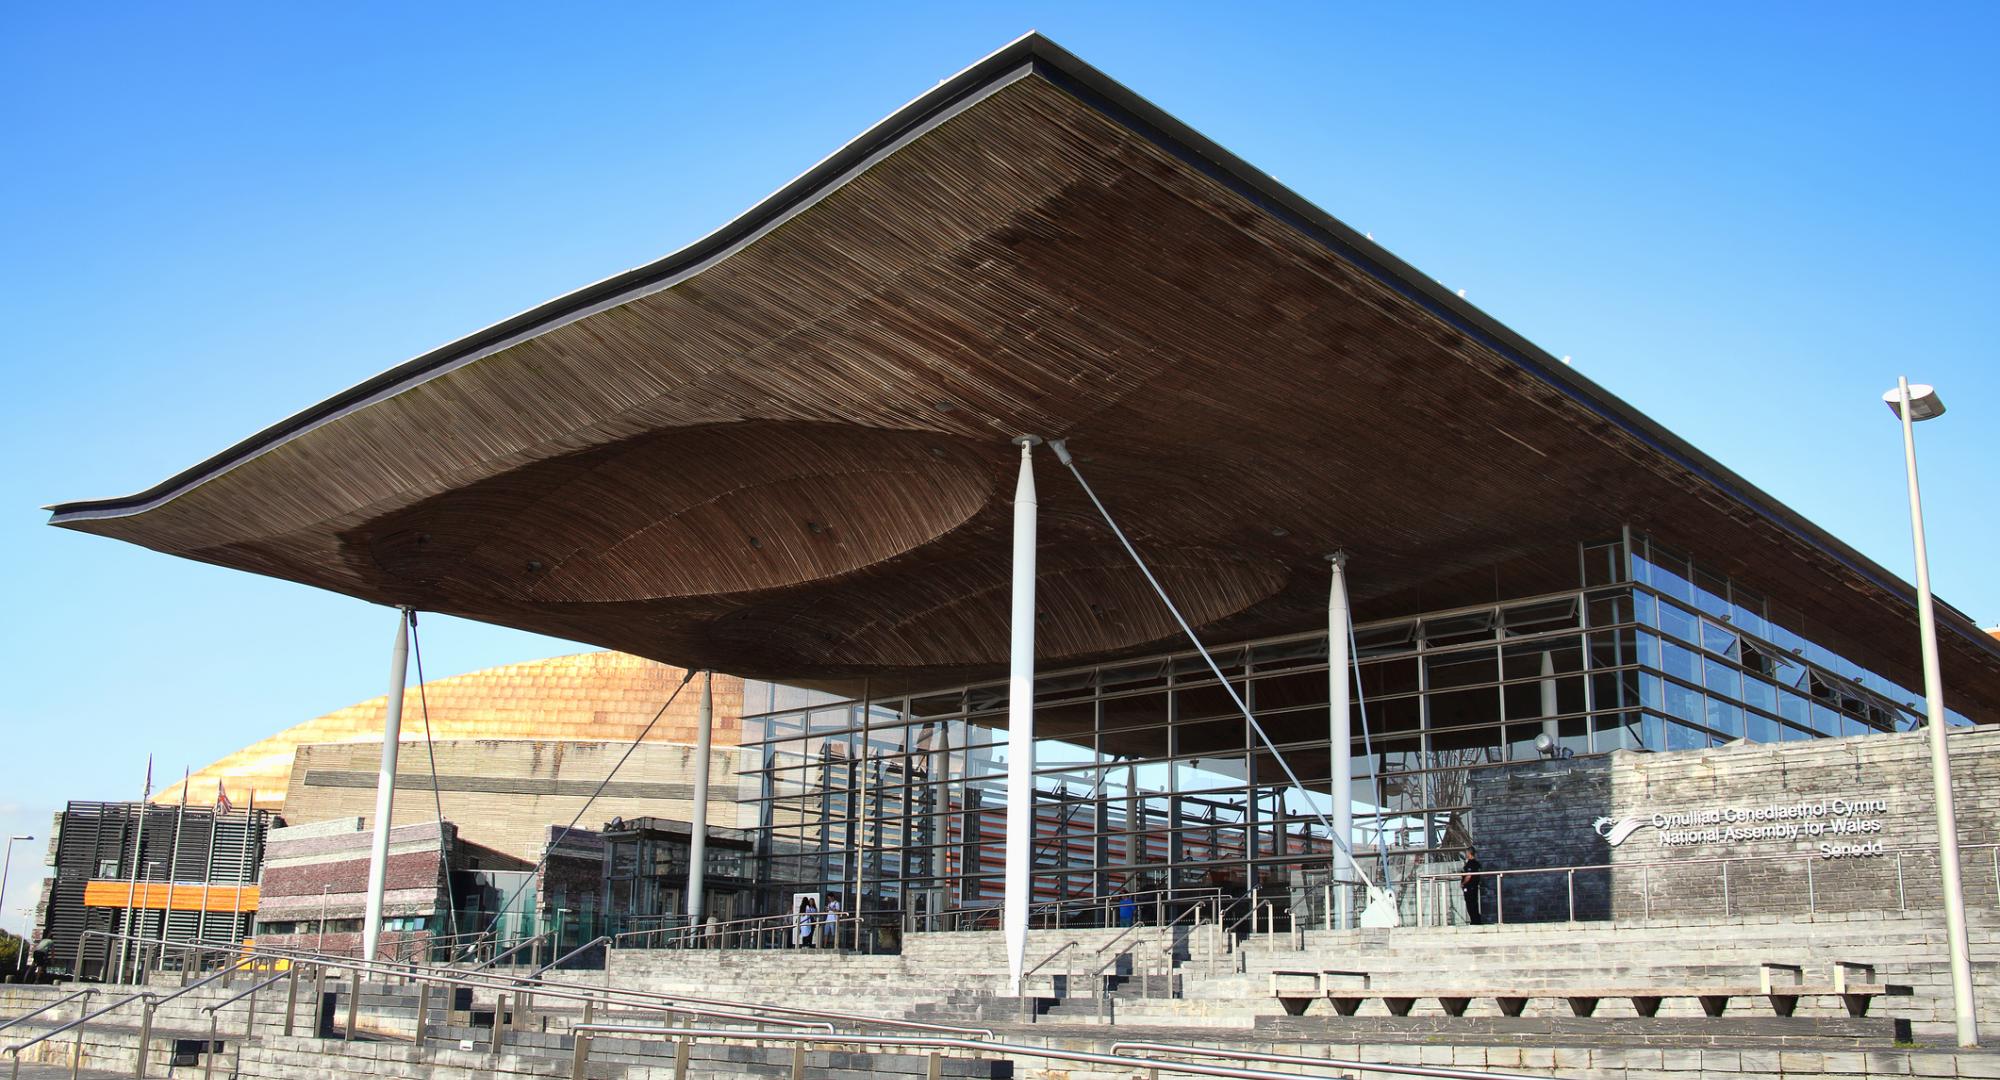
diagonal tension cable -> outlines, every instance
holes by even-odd
[[[1379,869],[1384,889],[1393,887],[1387,847],[1381,821],[1386,811],[1382,804],[1382,793],[1377,759],[1373,751],[1371,734],[1367,714],[1366,696],[1362,686],[1362,680],[1357,677],[1353,679],[1354,699],[1359,709],[1365,754],[1369,761],[1370,799],[1376,810],[1376,835]],[[1347,624],[1351,660],[1358,665],[1360,654],[1358,639],[1353,620],[1349,617]],[[1350,866],[1353,853],[1349,848]]]
[[[514,902],[542,871],[553,852],[574,828],[598,797],[644,740],[696,674],[695,670],[690,668],[663,704],[581,806],[571,820],[547,845],[535,867],[497,909],[496,914],[503,914],[511,910]],[[470,956],[473,949],[492,937],[500,924],[497,918],[494,925],[465,947],[465,955]]]
[[[1072,473],[1084,492],[1210,669],[1264,746],[1271,753],[1293,787],[1307,797],[1307,807],[1325,828],[1329,837],[1348,856],[1349,864],[1371,890],[1376,884],[1359,866],[1347,838],[1338,835],[1331,822],[1311,801],[1311,793],[1303,784],[1191,627],[1107,509],[1082,476],[1067,449],[1065,440],[1055,440],[1048,444],[1062,464]],[[1255,779],[1253,774],[1248,780],[1254,785]]]
[[[438,848],[440,868],[449,897],[449,862],[442,839],[445,818],[435,758],[432,729],[428,712],[426,686],[418,627],[417,611],[410,607],[406,612],[418,682],[418,689],[429,769],[440,839]],[[459,935],[456,904],[447,904],[447,911],[450,940],[456,941]]]

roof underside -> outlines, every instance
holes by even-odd
[[[1005,663],[1014,434],[1063,438],[1193,622],[1215,639],[1294,632],[1322,619],[1326,552],[1345,548],[1360,617],[1464,602],[1467,580],[1514,595],[1575,582],[1574,544],[1635,526],[1693,551],[1824,621],[1823,639],[1910,686],[1919,683],[1907,586],[1283,188],[1039,37],[1027,37],[940,86],[702,243],[402,365],[136,497],[56,507],[55,523],[203,561],[606,646],[676,664],[814,684],[902,689],[986,676]],[[1086,662],[1161,646],[1174,627],[1065,475],[1042,469],[1038,655],[1046,663]],[[1968,714],[2000,705],[2000,649],[1956,612],[1945,611],[1947,679]]]

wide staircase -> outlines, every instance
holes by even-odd
[[[1208,1075],[1450,1075],[1452,1070],[1639,1080],[1792,1075],[2000,1077],[2000,1054],[1952,1049],[1941,921],[1923,916],[1844,916],[1805,920],[1728,920],[1222,935],[1213,925],[1033,931],[1023,997],[1013,995],[1000,933],[908,934],[896,956],[821,949],[611,950],[604,971],[558,972],[530,982],[522,972],[340,967],[337,960],[211,978],[183,991],[176,979],[147,988],[108,986],[0,1030],[0,1052],[148,989],[158,1002],[148,1022],[140,1005],[123,1006],[21,1051],[27,1072],[70,1066],[137,1076],[144,1039],[145,1074],[315,1080],[339,1076],[461,1078],[504,1076],[655,1080],[683,1077],[1041,1076],[1078,1080],[1206,1070]],[[1839,997],[1801,996],[1788,1017],[1748,990],[1763,977],[1823,984],[1837,963],[1856,980],[1910,988],[1907,996],[1876,996],[1860,1018]],[[1983,1016],[2000,1009],[2000,943],[1990,911],[1973,913],[1973,950]],[[1711,1016],[1696,997],[1665,997],[1649,1017],[1612,991],[1647,987],[1735,990],[1726,1012]],[[0,1025],[76,992],[78,987],[0,986]],[[1473,997],[1455,1012],[1439,991],[1508,991],[1523,1000],[1511,1016],[1496,999]],[[1571,998],[1583,987],[1604,999],[1590,1015],[1579,1015]]]

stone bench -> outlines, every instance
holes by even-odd
[[[1448,1016],[1462,1016],[1472,1000],[1492,999],[1505,1016],[1518,1017],[1534,998],[1566,1000],[1574,1016],[1591,1017],[1602,1000],[1616,997],[1629,1000],[1640,1017],[1655,1017],[1666,999],[1697,999],[1708,1017],[1721,1017],[1736,998],[1766,998],[1776,1016],[1791,1017],[1801,997],[1840,997],[1849,1016],[1864,1017],[1876,996],[1909,996],[1913,990],[1907,985],[1847,982],[1843,976],[1836,985],[1768,984],[1757,986],[1647,987],[1566,987],[1535,990],[1509,989],[1416,989],[1412,988],[1354,989],[1327,987],[1321,974],[1313,991],[1277,989],[1274,972],[1272,994],[1291,1016],[1303,1016],[1312,1001],[1325,999],[1340,1016],[1354,1016],[1365,1002],[1378,999],[1393,1016],[1407,1016],[1418,1000],[1435,999]],[[1311,973],[1296,969],[1283,974],[1296,975]]]
[[[1362,987],[1370,986],[1371,975],[1365,972],[1326,968],[1276,968],[1268,972],[1270,990],[1272,997],[1284,997],[1279,984],[1281,977],[1305,977],[1313,979],[1313,993],[1317,994],[1326,989],[1331,989],[1330,978],[1342,977],[1359,979]]]

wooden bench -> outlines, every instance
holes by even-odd
[[[1639,1017],[1654,1017],[1667,999],[1693,999],[1699,1001],[1706,1016],[1722,1017],[1735,998],[1765,998],[1776,1016],[1791,1017],[1801,997],[1840,997],[1849,1016],[1864,1017],[1876,996],[1909,996],[1911,988],[1905,985],[1849,982],[1840,974],[1835,985],[1782,984],[1757,986],[1645,987],[1562,987],[1533,990],[1504,989],[1498,990],[1386,988],[1338,989],[1326,985],[1322,975],[1311,992],[1278,990],[1274,972],[1273,993],[1289,1015],[1302,1016],[1313,1000],[1326,999],[1339,1016],[1354,1016],[1365,1002],[1379,1000],[1393,1016],[1407,1016],[1418,1000],[1435,999],[1448,1016],[1463,1016],[1471,1001],[1491,998],[1504,1016],[1519,1017],[1533,999],[1564,999],[1576,1017],[1591,1017],[1603,999],[1629,999]]]

